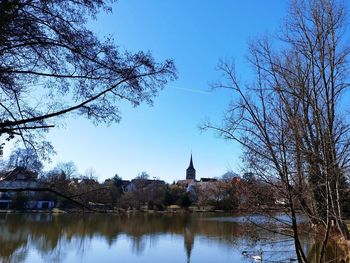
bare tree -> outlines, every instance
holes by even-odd
[[[57,117],[71,113],[84,116],[96,123],[104,122],[108,123],[120,121],[120,114],[118,104],[121,100],[129,101],[132,105],[136,106],[143,102],[151,103],[158,92],[170,80],[176,77],[174,64],[170,59],[157,64],[150,53],[141,52],[133,53],[118,49],[115,42],[112,38],[107,38],[103,41],[99,40],[95,34],[85,26],[89,18],[94,19],[100,8],[110,13],[111,9],[104,0],[84,0],[52,1],[30,0],[15,0],[13,1],[0,1],[0,135],[7,135],[8,140],[18,136],[28,146],[38,147],[43,140],[41,132],[53,127],[57,122]]]
[[[272,42],[267,38],[257,40],[249,46],[250,53],[249,60],[256,72],[256,81],[245,87],[238,81],[233,63],[223,60],[218,67],[227,79],[213,85],[217,88],[227,88],[233,91],[238,99],[229,106],[222,126],[216,126],[209,123],[204,124],[204,128],[212,128],[218,131],[224,138],[238,141],[244,148],[244,159],[247,165],[260,179],[275,187],[277,193],[287,201],[286,213],[290,218],[290,226],[293,231],[298,262],[309,262],[300,241],[300,230],[297,219],[297,211],[300,207],[315,227],[323,233],[319,261],[323,262],[325,249],[331,234],[337,233],[346,239],[350,237],[343,219],[343,212],[341,202],[345,189],[343,189],[349,161],[349,126],[342,115],[341,99],[348,86],[348,61],[349,47],[344,43],[343,36],[346,23],[345,8],[341,2],[330,0],[296,0],[291,2],[288,16],[283,26],[278,49],[274,48]],[[332,222],[336,224],[337,228],[332,228]]]
[[[150,179],[150,175],[146,172],[144,171],[140,173],[134,178],[137,179],[146,180]]]
[[[8,164],[7,162],[7,167],[13,169],[17,167],[22,167],[26,169],[28,169],[37,173],[40,173],[43,168],[43,164],[40,160],[35,152],[31,149],[29,149],[17,148],[12,151],[9,157]]]
[[[74,178],[72,177],[77,176],[78,171],[77,167],[73,161],[68,161],[70,162],[59,162],[53,169],[53,170],[56,174],[60,174],[66,178],[69,179]]]

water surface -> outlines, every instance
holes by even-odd
[[[120,216],[108,214],[62,214],[58,215],[46,214],[0,214],[0,262],[122,262],[165,262],[169,263],[182,262],[202,263],[207,262],[253,262],[252,256],[263,252],[264,262],[288,262],[294,257],[293,242],[291,238],[274,234],[270,232],[255,228],[245,222],[244,218],[225,214],[144,214],[140,213]],[[309,250],[310,243],[305,241],[305,249]]]

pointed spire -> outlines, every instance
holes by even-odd
[[[190,168],[194,169],[193,165],[192,154],[191,152],[191,154],[190,163],[188,168]]]
[[[196,171],[193,165],[192,152],[191,155],[190,162],[189,166],[186,171],[186,179],[188,179],[195,180],[196,172]]]

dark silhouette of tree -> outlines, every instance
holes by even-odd
[[[38,173],[40,173],[43,168],[43,164],[34,150],[30,148],[26,149],[20,148],[18,148],[14,150],[10,154],[7,166],[10,168],[22,167]]]
[[[232,180],[234,178],[239,177],[239,175],[231,170],[229,170],[221,176],[221,179],[226,180]]]
[[[183,195],[187,194],[186,193],[186,190],[182,187],[179,186],[175,184],[173,184],[167,186],[164,198],[164,203],[166,206],[173,205],[180,205],[182,201],[181,202]]]
[[[343,95],[349,88],[349,64],[348,60],[350,47],[343,39],[346,25],[346,9],[342,1],[324,0],[296,0],[291,2],[289,13],[282,28],[282,32],[279,36],[280,43],[277,50],[269,38],[258,39],[249,46],[249,60],[256,73],[256,80],[248,85],[242,85],[236,74],[234,66],[230,61],[222,61],[219,67],[226,79],[217,83],[214,87],[230,89],[238,99],[229,106],[222,126],[217,126],[207,123],[203,127],[216,129],[224,138],[237,141],[243,146],[245,162],[249,171],[253,172],[259,180],[272,186],[277,197],[285,203],[285,213],[291,218],[286,225],[292,230],[298,262],[309,262],[300,241],[301,230],[297,221],[297,209],[301,208],[317,231],[320,241],[318,262],[324,262],[325,250],[332,235],[336,234],[349,240],[350,234],[343,220],[345,211],[342,202],[347,191],[345,181],[348,171],[348,165],[350,158],[349,124],[343,115],[344,105],[342,101]]]
[[[142,179],[146,180],[150,178],[150,176],[147,172],[143,171],[144,172],[139,173],[137,177],[134,178],[136,179]]]
[[[123,179],[117,174],[115,174],[110,180],[106,180],[111,182],[110,190],[110,194],[111,198],[112,199],[114,203],[116,203],[122,195],[124,191],[123,188]]]
[[[111,37],[106,38],[102,41],[90,30],[86,26],[87,20],[96,18],[99,9],[110,13],[111,9],[104,0],[82,0],[52,1],[30,0],[15,0],[13,1],[0,1],[0,92],[1,96],[0,109],[0,135],[6,135],[7,140],[18,137],[28,146],[37,148],[43,140],[42,133],[57,123],[57,118],[70,113],[86,117],[96,124],[103,122],[108,123],[120,121],[119,101],[125,100],[136,106],[143,102],[151,104],[158,91],[163,88],[168,81],[176,77],[175,68],[172,60],[167,60],[161,63],[157,63],[149,52],[139,52],[133,53],[119,49]]]
[[[112,179],[112,183],[113,181],[114,186],[120,189],[122,188],[123,182],[122,178],[117,174],[116,173]]]
[[[256,179],[253,173],[249,172],[246,172],[244,173],[242,178],[245,182],[250,183],[254,182]]]
[[[70,162],[59,162],[53,169],[53,171],[55,174],[59,174],[65,178],[69,179],[74,177],[78,175],[77,172],[77,168],[74,162],[72,161],[68,161]]]
[[[191,199],[189,195],[189,193],[185,192],[187,193],[183,193],[180,198],[179,203],[179,205],[183,208],[188,208],[192,203]]]

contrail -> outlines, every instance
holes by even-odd
[[[202,94],[209,95],[212,93],[208,91],[199,90],[195,89],[184,88],[176,86],[170,85],[166,86],[174,89],[182,90],[190,92]]]

